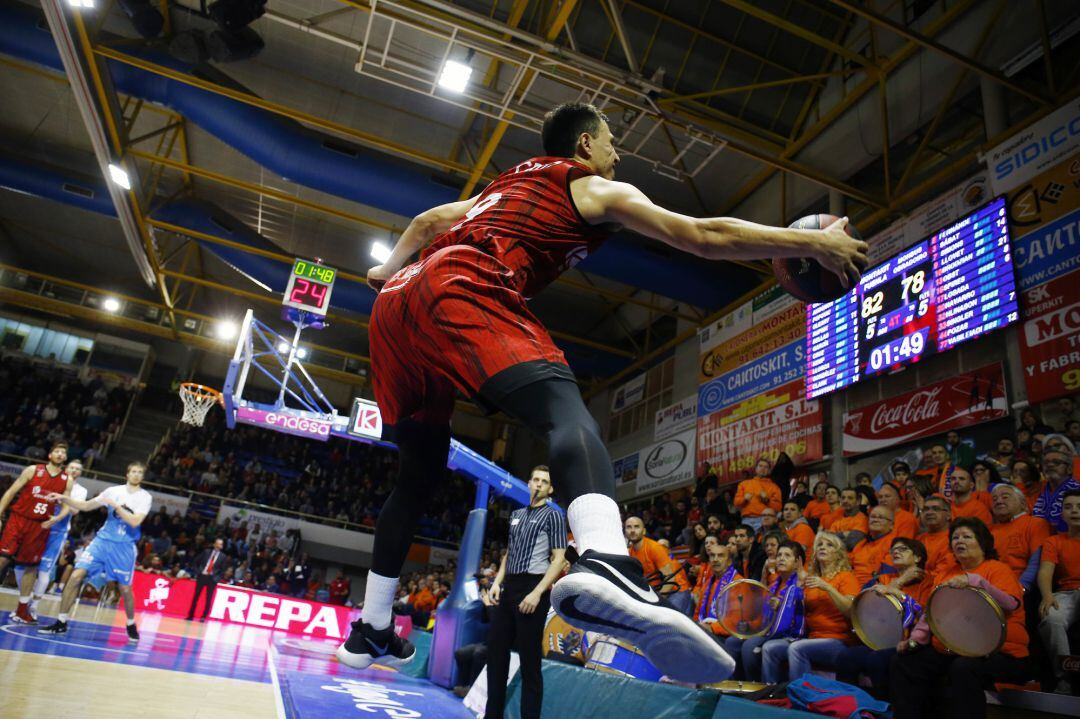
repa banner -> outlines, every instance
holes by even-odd
[[[1007,416],[1009,408],[1006,396],[1002,363],[1000,362],[846,413],[844,417],[843,450],[845,455],[853,455],[882,449],[962,427],[976,424]]]
[[[661,440],[695,427],[697,416],[697,396],[693,395],[681,401],[660,409],[656,413],[654,423],[654,441]]]
[[[990,172],[992,186],[995,194],[1001,194],[1013,190],[1066,157],[1080,147],[1080,100],[1074,100],[986,153],[983,157]]]
[[[267,593],[224,584],[218,584],[208,617],[220,621],[278,630],[314,638],[343,639],[348,633],[350,623],[360,615],[360,610]],[[132,588],[137,610],[157,612],[173,616],[187,616],[195,588],[195,581],[190,579],[175,579],[165,576],[135,571]],[[406,638],[411,631],[412,623],[408,616],[395,615],[395,633]]]
[[[805,340],[801,338],[766,355],[719,376],[700,386],[698,397],[698,414],[699,418],[764,392],[801,378],[805,373]],[[803,326],[805,333],[805,320]]]
[[[639,452],[636,494],[640,495],[654,492],[691,482],[694,477],[695,443],[696,430],[690,430],[657,443]]]

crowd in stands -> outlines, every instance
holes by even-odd
[[[835,671],[842,680],[869,682],[872,692],[892,699],[898,717],[924,716],[930,689],[943,676],[952,684],[948,700],[958,716],[983,716],[983,686],[991,680],[1023,684],[1037,678],[1047,690],[1070,695],[1075,687],[1056,656],[1069,654],[1069,637],[1080,629],[1080,487],[1075,471],[1080,437],[1080,412],[1070,397],[1046,407],[1021,411],[1014,431],[1004,433],[988,446],[980,446],[953,431],[915,453],[884,462],[875,476],[862,471],[846,482],[823,478],[812,486],[794,476],[790,460],[781,453],[775,464],[762,457],[751,476],[731,488],[720,488],[708,468],[693,487],[626,508],[625,530],[632,554],[640,559],[652,584],[712,632],[738,662],[738,678],[771,683],[793,679],[812,667]],[[944,583],[983,588],[1003,610],[1008,624],[1003,645],[986,660],[973,661],[950,653],[930,631],[923,611],[935,586]],[[909,639],[897,647],[874,652],[860,642],[851,625],[852,601],[865,589],[910,602]],[[772,599],[766,612],[775,625],[765,636],[745,641],[734,636],[716,599],[734,579],[754,579],[768,586]],[[668,551],[685,544],[685,554]]]
[[[177,426],[151,459],[147,481],[243,500],[267,507],[303,513],[309,521],[337,520],[373,528],[380,509],[391,490],[397,464],[397,452],[374,446],[332,438],[325,444],[242,424],[229,431],[219,413],[211,413],[203,427]],[[421,522],[418,536],[447,541],[459,540],[463,527],[462,519],[472,507],[475,485],[449,472],[445,481],[440,483]]]
[[[118,385],[110,388],[97,376],[80,378],[73,369],[45,361],[8,354],[0,358],[0,453],[43,460],[52,444],[59,441],[68,442],[68,459],[80,459],[88,468],[105,454],[111,438],[116,434],[132,400],[133,392]]]

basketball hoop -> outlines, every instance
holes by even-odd
[[[186,382],[181,384],[179,392],[183,405],[183,413],[180,421],[195,426],[202,426],[209,410],[213,405],[222,403],[222,393],[216,390],[196,383]]]

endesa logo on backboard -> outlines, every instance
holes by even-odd
[[[328,440],[332,426],[331,422],[306,415],[297,411],[286,413],[282,411],[269,411],[248,407],[239,406],[237,410],[237,421],[244,423],[271,428],[277,431],[302,437],[324,441]]]

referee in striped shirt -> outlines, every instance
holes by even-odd
[[[522,682],[521,703],[521,719],[540,719],[543,694],[541,659],[542,635],[550,603],[550,588],[563,571],[567,534],[565,517],[547,502],[553,491],[548,467],[541,465],[532,470],[529,481],[530,505],[511,514],[508,546],[489,595],[494,605],[488,635],[488,692],[485,719],[503,719],[511,649],[519,652]]]

